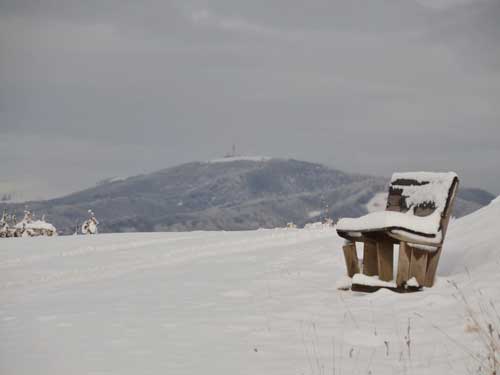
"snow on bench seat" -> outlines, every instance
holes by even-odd
[[[415,240],[425,242],[431,244],[439,244],[441,241],[440,222],[441,218],[440,213],[436,211],[429,216],[423,217],[415,216],[411,214],[392,211],[383,211],[381,212],[374,212],[358,218],[342,218],[337,224],[336,228],[338,231],[354,233],[353,237],[360,236],[355,233],[379,231],[391,231],[406,232],[416,237]]]

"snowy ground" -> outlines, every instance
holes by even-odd
[[[450,281],[456,282],[471,301],[500,302],[498,262],[500,247],[500,206],[498,202],[451,224],[442,259],[437,286],[420,293],[400,295],[384,290],[373,294],[364,294],[338,291],[334,285],[345,273],[341,249],[342,241],[331,228],[262,230],[250,232],[214,232],[127,234],[49,238],[5,239],[0,244],[0,374],[376,374],[470,374],[478,365],[473,356],[482,350],[472,329],[466,329],[465,305]]]

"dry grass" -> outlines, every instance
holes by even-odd
[[[456,283],[452,283],[465,307],[466,316],[466,320],[464,328],[465,332],[475,335],[480,344],[480,352],[474,353],[478,363],[477,373],[485,375],[496,375],[500,373],[500,315],[493,301],[487,298],[479,291],[473,297],[467,297],[463,291]]]

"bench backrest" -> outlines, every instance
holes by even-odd
[[[432,214],[438,211],[441,217],[441,229],[446,229],[451,210],[458,186],[459,181],[457,176],[454,172],[442,173],[420,172],[410,172],[406,173],[394,173],[391,179],[387,203],[386,210],[393,211],[402,212],[424,217]]]

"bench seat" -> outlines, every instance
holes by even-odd
[[[338,233],[344,237],[348,237],[355,238],[367,233],[376,232],[384,232],[389,235],[393,234],[397,237],[404,237],[408,241],[432,246],[433,245],[439,246],[442,241],[442,234],[440,230],[441,217],[438,211],[429,216],[425,217],[421,217],[406,213],[391,211],[383,211],[381,212],[373,212],[358,218],[342,218],[337,224],[336,229]]]

